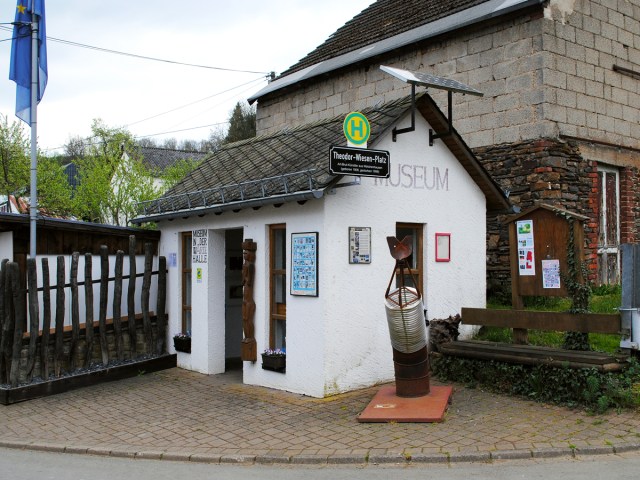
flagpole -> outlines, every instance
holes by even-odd
[[[32,11],[31,30],[31,104],[30,108],[31,132],[31,146],[30,195],[30,258],[36,259],[36,246],[37,242],[36,225],[38,211],[37,204],[37,109],[39,85],[38,72],[39,68],[38,63],[38,21],[36,13]]]

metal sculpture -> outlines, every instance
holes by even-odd
[[[429,369],[426,325],[421,291],[406,261],[412,255],[412,236],[407,236],[401,241],[391,236],[387,238],[391,255],[396,261],[394,268],[385,296],[385,305],[387,320],[393,352],[394,366],[396,382],[396,395],[400,397],[420,397],[428,394],[430,390],[429,381]],[[413,288],[405,284],[407,278],[411,279]],[[393,280],[397,276],[396,288],[392,290]]]

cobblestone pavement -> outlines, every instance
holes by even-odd
[[[592,416],[583,411],[542,404],[455,385],[451,404],[443,422],[430,424],[387,423],[383,424],[358,423],[356,419],[380,387],[374,387],[322,399],[242,384],[240,371],[211,376],[174,368],[168,370],[7,406],[0,406],[0,447],[161,459],[212,462],[301,463],[366,463],[483,461],[615,453],[640,450],[640,412],[630,411]]]

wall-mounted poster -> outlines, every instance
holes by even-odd
[[[533,221],[531,220],[516,221],[516,228],[518,252],[518,256],[519,274],[523,276],[535,276],[534,238],[533,231]]]
[[[560,265],[558,259],[550,259],[548,260],[542,260],[542,274],[543,288],[548,289],[556,288],[557,289],[561,288],[560,279]]]
[[[349,263],[354,264],[371,264],[371,227],[349,227]]]
[[[317,281],[318,267],[318,232],[308,232],[304,233],[291,233],[291,295],[318,296],[318,285]]]
[[[435,233],[435,258],[436,262],[449,262],[451,259],[451,237],[450,233]]]

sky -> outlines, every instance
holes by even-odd
[[[161,142],[165,138],[202,140],[208,138],[211,131],[224,126],[230,112],[238,101],[243,102],[266,85],[268,72],[281,73],[326,40],[332,33],[375,0],[246,0],[242,1],[200,0],[46,0],[46,18],[48,61],[48,85],[38,108],[38,147],[47,154],[62,153],[61,147],[72,137],[90,137],[92,119],[100,118],[108,127],[126,127],[136,138],[147,137]],[[1,0],[0,8],[0,113],[11,121],[19,121],[15,115],[15,83],[9,79],[11,24],[15,16],[17,0]],[[140,56],[216,68],[201,68],[139,58],[71,45],[58,40]],[[28,126],[22,121],[28,139]]]

